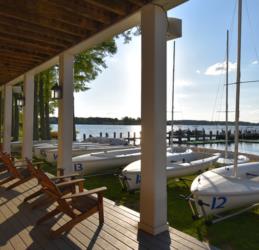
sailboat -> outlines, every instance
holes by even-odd
[[[167,159],[166,172],[168,178],[172,177],[174,178],[186,176],[205,170],[211,163],[216,162],[220,155],[219,153],[212,154],[208,154],[193,152],[189,149],[184,149],[180,147],[173,147],[173,124],[174,102],[174,82],[175,60],[175,43],[174,41],[173,52],[173,70],[172,93],[172,115],[171,132],[171,146],[167,153]],[[137,160],[129,164],[124,168],[119,176],[120,181],[123,187],[128,191],[135,190],[140,188],[141,178],[141,161]]]
[[[241,52],[241,41],[242,19],[242,0],[239,0],[238,5],[238,35],[237,58],[236,87],[236,98],[235,121],[235,138],[234,165],[219,168],[208,171],[196,177],[191,186],[192,197],[189,198],[189,202],[194,216],[200,217],[204,217],[210,222],[215,223],[236,215],[253,208],[259,205],[259,162],[255,162],[238,164],[238,153],[239,131],[239,112],[240,90],[240,74]],[[217,219],[210,220],[208,216],[215,215]],[[233,209],[238,209],[238,211],[230,212]],[[228,211],[227,215],[223,214]]]
[[[233,154],[229,152],[228,151],[228,111],[229,113],[228,106],[228,87],[229,83],[228,81],[229,65],[229,32],[227,29],[227,33],[226,52],[226,85],[225,83],[226,89],[226,99],[225,122],[225,148],[224,157],[220,157],[217,161],[217,163],[218,163],[226,165],[232,165],[234,162]],[[244,155],[238,154],[238,163],[244,163],[249,162],[249,158],[248,157]]]

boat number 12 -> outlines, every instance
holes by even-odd
[[[227,202],[227,198],[223,196],[219,196],[221,197],[214,197],[212,198],[212,202],[211,209],[215,209],[224,208],[225,203]]]

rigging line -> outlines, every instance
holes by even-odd
[[[218,84],[217,92],[216,95],[213,107],[212,112],[211,122],[212,120],[213,122],[213,118],[215,118],[215,114],[217,102],[220,88],[221,84]]]
[[[242,81],[238,82],[241,84],[248,83],[259,83],[259,80],[251,80],[249,81]],[[231,82],[233,83],[229,83],[228,85],[234,85],[238,83],[235,82]]]
[[[248,21],[251,34],[253,46],[254,46],[254,50],[257,61],[259,62],[259,59],[257,50],[255,40],[254,31],[251,20],[248,6],[248,2],[246,0],[245,2],[245,9],[247,13]]]
[[[219,101],[218,105],[220,110],[222,109],[223,103],[224,88],[223,86],[222,91],[220,88],[221,92],[220,93],[221,95],[219,99]],[[219,114],[216,110],[217,116],[217,120],[220,120],[221,117],[220,112]]]

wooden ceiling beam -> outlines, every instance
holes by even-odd
[[[54,53],[58,51],[63,50],[67,48],[66,46],[49,44],[45,42],[39,41],[34,41],[26,37],[22,37],[18,35],[14,35],[10,34],[2,33],[0,29],[0,44],[1,42],[1,41],[5,41],[9,43],[9,44],[13,44],[15,46],[17,43],[17,46],[22,46],[29,47],[37,49],[44,51],[48,51]]]
[[[24,70],[28,71],[27,70],[29,69],[26,68],[22,69],[18,69],[11,67],[13,68],[9,67],[11,68],[5,68],[5,71],[8,72],[8,77],[5,78],[9,78],[10,73],[12,72],[16,73],[12,75],[16,76],[21,75]]]
[[[49,58],[53,54],[43,51],[45,52],[37,50],[31,48],[19,47],[15,47],[11,46],[8,44],[1,44],[0,42],[0,50],[3,50],[7,52],[8,53],[13,53],[22,54],[26,56],[31,56],[31,55],[40,57],[44,62],[44,60]]]
[[[12,65],[20,68],[24,68],[27,64],[27,66],[30,65],[30,67],[33,63],[32,62],[28,62],[20,60],[7,58],[5,60],[1,60],[0,63],[0,65],[12,66]]]
[[[92,5],[103,9],[119,15],[122,16],[126,15],[127,13],[127,8],[129,7],[124,1],[118,0],[108,0],[110,1],[104,0],[83,0],[86,2],[92,4]]]
[[[1,61],[0,63],[0,67],[4,69],[7,68],[11,67],[19,69],[29,68],[27,67],[31,68],[35,63],[32,63],[31,61],[31,63],[23,61],[24,62],[18,61],[12,61],[4,60],[6,61]]]
[[[4,55],[0,53],[1,62],[3,63],[7,63],[10,64],[10,63],[26,65],[34,65],[40,63],[40,61],[32,60],[34,59],[21,58],[17,58],[10,56],[10,57],[6,55]]]
[[[11,48],[11,47],[15,49],[18,48],[24,50],[24,49],[28,51],[32,50],[37,52],[37,51],[49,54],[50,55],[56,54],[61,50],[50,48],[52,47],[47,47],[43,45],[41,45],[37,43],[25,42],[20,40],[18,41],[12,38],[9,37],[11,36],[1,36],[1,32],[0,35],[0,46],[3,45],[8,44],[9,47]]]
[[[0,85],[8,83],[10,80],[14,78],[18,75],[19,75],[20,72],[8,72],[8,76],[4,76],[3,78],[3,73],[2,75],[0,71]]]
[[[82,17],[91,19],[92,20],[100,22],[104,24],[109,24],[112,22],[112,18],[109,12],[98,9],[87,3],[83,1],[79,0],[73,0],[67,1],[65,5],[63,0],[45,0],[49,3],[47,4],[53,5],[61,9],[69,12],[74,14],[76,13]]]
[[[149,1],[143,0],[127,0],[127,2],[131,3],[139,7],[141,7]]]
[[[56,5],[51,4],[50,5],[48,1],[44,0],[33,1],[29,0],[19,0],[18,2],[20,7],[26,12],[24,13],[32,14],[37,13],[39,17],[44,17],[45,19],[49,19],[49,21],[55,20],[75,27],[76,29],[80,29],[90,31],[96,31],[99,27],[99,22],[97,22],[85,17],[80,17],[80,15],[78,15],[76,11],[70,12],[68,14],[68,12],[56,7]],[[16,2],[16,7],[17,5],[17,0],[8,0],[11,1]],[[64,0],[63,3],[64,5]]]
[[[31,41],[29,42],[36,43],[41,43],[51,47],[52,46],[62,48],[66,48],[70,46],[72,44],[67,42],[60,39],[57,39],[49,37],[44,34],[40,33],[36,33],[32,31],[28,31],[20,30],[19,26],[15,26],[3,24],[2,24],[0,20],[0,35],[5,35],[13,37],[18,40]]]
[[[54,39],[58,41],[60,40],[65,42],[68,43],[72,43],[78,40],[79,36],[68,34],[64,32],[51,29],[49,29],[46,27],[42,27],[38,25],[30,23],[15,19],[15,18],[3,16],[0,15],[0,22],[1,24],[19,28],[19,30],[27,32],[31,32],[36,35],[43,35],[50,38],[50,39]]]
[[[88,35],[89,35],[89,29],[85,30],[79,27],[67,23],[61,22],[58,20],[51,18],[45,18],[49,15],[46,12],[46,16],[40,14],[39,11],[29,11],[28,13],[27,9],[21,6],[17,6],[14,8],[13,6],[0,2],[0,16],[11,17],[15,19],[30,23],[35,24],[42,27],[45,27],[51,30],[56,30],[64,32],[70,34],[78,36],[82,39]],[[19,11],[16,10],[19,9]]]
[[[0,67],[4,69],[2,70],[9,71],[13,71],[15,70],[17,72],[25,72],[32,67],[30,66],[32,65],[25,65],[22,67],[18,65],[10,64],[6,64],[4,65],[0,63]]]
[[[14,51],[9,49],[11,48],[4,47],[6,48],[1,48],[0,46],[0,55],[7,56],[11,58],[18,58],[16,59],[22,58],[26,58],[32,60],[34,60],[38,62],[38,61],[40,62],[45,58],[43,57],[35,54],[31,54],[24,52],[12,52]]]
[[[15,60],[26,61],[34,63],[40,63],[42,60],[42,58],[36,58],[32,56],[26,55],[28,56],[21,56],[23,55],[13,53],[13,54],[5,52],[4,52],[0,50],[0,56],[1,60],[7,60],[5,59]]]

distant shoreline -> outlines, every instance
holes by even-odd
[[[125,117],[121,119],[115,118],[95,117],[90,117],[86,118],[82,117],[76,117],[75,119],[75,123],[81,125],[141,125],[141,120],[140,118],[134,119],[136,118]],[[225,121],[217,121],[197,120],[175,120],[173,125],[194,125],[192,126],[199,125],[209,125],[213,126],[220,125],[225,125]],[[239,125],[244,126],[259,126],[259,123],[255,123],[249,122],[241,121],[240,120]],[[58,121],[57,117],[50,117],[50,124],[56,124],[59,122]],[[236,125],[234,124],[236,123],[232,122],[227,123],[231,126]],[[167,125],[171,125],[171,121],[167,121]]]

